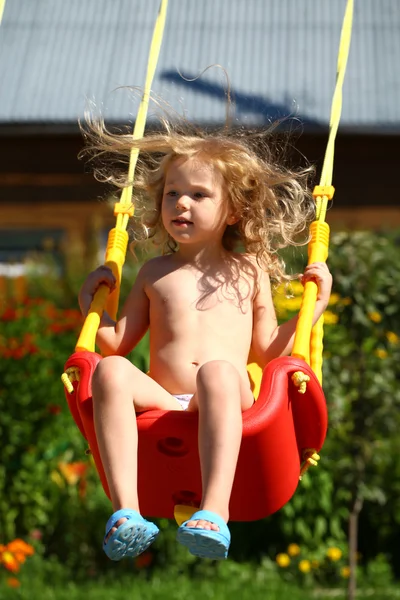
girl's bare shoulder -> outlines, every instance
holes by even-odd
[[[236,253],[234,256],[234,260],[237,261],[238,266],[240,267],[244,275],[246,275],[256,281],[258,281],[260,277],[265,272],[261,267],[258,260],[256,255],[247,253],[241,253],[243,254]]]
[[[267,270],[260,265],[256,255],[247,253],[237,255],[240,262],[242,275],[246,279],[252,284],[254,296],[256,296],[260,290],[270,289],[271,284],[270,280],[270,276]]]
[[[173,261],[171,255],[164,255],[152,258],[145,262],[140,269],[138,274],[138,278],[142,278],[143,282],[148,283],[153,282],[158,279],[162,276],[170,272],[174,269]]]

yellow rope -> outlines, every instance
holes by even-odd
[[[328,255],[329,239],[329,227],[325,222],[326,213],[329,200],[333,197],[334,189],[332,183],[335,141],[341,116],[343,83],[348,59],[352,29],[354,3],[353,0],[348,0],[346,7],[342,28],[338,56],[336,85],[332,101],[329,136],[320,181],[320,185],[315,188],[313,193],[316,203],[316,220],[311,227],[311,240],[309,246],[308,264],[315,262],[325,262]],[[292,355],[302,359],[309,363],[316,374],[320,383],[322,381],[323,316],[313,329],[312,322],[317,296],[317,285],[312,281],[306,283],[296,331]]]
[[[128,242],[128,235],[126,231],[129,219],[133,214],[134,208],[132,204],[132,184],[123,190],[120,201],[115,205],[116,225],[110,232],[106,252],[105,264],[111,268],[117,280],[117,288],[110,296],[109,289],[106,285],[101,285],[95,295],[78,340],[75,350],[79,351],[86,350],[95,351],[95,339],[102,314],[107,302],[107,310],[112,317],[116,317],[119,298],[119,293],[122,270],[125,259]],[[161,46],[165,24],[168,0],[161,0],[159,12],[155,24],[149,54],[145,85],[138,112],[132,138],[137,139],[143,137],[148,109],[150,94]],[[128,176],[129,181],[133,181],[138,155],[138,150],[134,148],[131,152]]]
[[[140,139],[144,133],[149,103],[150,97],[151,87],[154,77],[160,52],[165,24],[168,0],[161,0],[159,12],[155,25],[150,49],[144,90],[135,124],[133,135],[133,139]],[[133,181],[139,152],[137,148],[132,148],[130,158],[128,177],[129,181]],[[120,204],[128,206],[131,206],[132,194],[132,184],[123,190],[121,197]],[[129,219],[128,215],[121,215],[121,224],[126,229]],[[116,221],[118,225],[119,214]]]
[[[331,186],[332,182],[334,155],[334,146],[340,120],[342,107],[342,96],[343,84],[348,60],[351,38],[353,18],[354,0],[348,0],[346,8],[342,27],[338,57],[336,86],[333,94],[330,124],[330,131],[324,160],[320,182],[320,186]]]

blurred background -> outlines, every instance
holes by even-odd
[[[112,566],[102,556],[101,539],[110,508],[98,482],[85,445],[68,412],[59,378],[81,326],[76,295],[86,274],[103,260],[108,231],[113,225],[114,192],[94,179],[90,165],[77,157],[84,144],[79,127],[87,112],[102,116],[110,127],[133,127],[146,72],[147,56],[160,0],[6,0],[0,31],[0,433],[2,444],[0,487],[0,562],[5,579],[4,593],[25,593],[21,581],[38,573],[45,579],[95,581],[112,567],[122,575],[132,571],[145,582],[159,570],[172,579],[179,576],[208,578],[208,570],[174,546],[174,524],[161,522],[164,534],[152,551],[133,564]],[[241,592],[259,577],[260,589],[283,582],[298,588],[344,589],[349,576],[348,526],[356,527],[358,579],[365,589],[390,587],[389,598],[397,594],[400,573],[399,432],[399,362],[400,214],[397,179],[400,135],[400,2],[396,0],[356,0],[352,40],[344,90],[342,118],[337,139],[333,183],[337,191],[327,219],[333,231],[329,264],[336,280],[326,320],[324,386],[330,413],[330,428],[320,467],[305,477],[293,499],[281,512],[258,524],[233,525],[232,561],[211,571],[223,581],[241,581]],[[279,120],[291,162],[304,165],[305,159],[316,166],[317,183],[325,151],[345,0],[170,0],[147,126],[155,127],[163,114],[208,128],[222,127],[226,119],[228,86],[232,96],[230,115],[233,127],[263,131]],[[7,544],[21,537],[36,552],[19,573],[22,562],[6,562]],[[286,319],[299,309],[299,290],[293,289],[294,297],[275,296],[279,318]],[[123,297],[140,265],[129,257],[124,272]],[[147,364],[147,339],[131,356],[143,370]],[[307,259],[301,250],[287,257],[290,269],[302,269]],[[181,588],[193,594],[193,586]]]

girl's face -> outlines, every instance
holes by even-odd
[[[226,226],[236,221],[230,213],[225,183],[221,173],[212,165],[203,160],[196,158],[178,159],[172,162],[167,171],[164,188],[161,213],[164,226],[169,235],[179,244],[221,242]]]

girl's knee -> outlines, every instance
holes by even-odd
[[[120,356],[109,356],[100,360],[93,374],[92,381],[92,385],[95,390],[97,387],[103,388],[107,386],[113,386],[120,383],[123,379],[125,382],[128,375],[129,374],[131,379],[133,374],[129,372],[134,369],[133,365],[126,359]]]
[[[239,385],[239,375],[237,369],[230,362],[223,360],[213,360],[215,361],[210,361],[204,364],[199,368],[197,376],[197,386],[209,388],[217,386],[218,387],[229,385]]]

